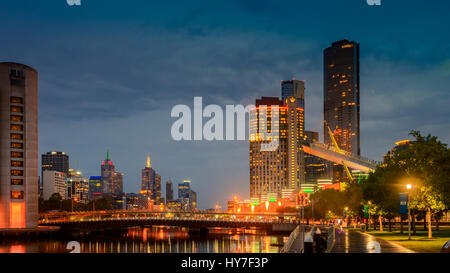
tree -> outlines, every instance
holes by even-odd
[[[398,209],[399,193],[406,191],[405,184],[413,184],[417,187],[425,187],[422,192],[424,195],[416,197],[423,200],[427,200],[424,209],[428,211],[429,230],[431,230],[431,214],[436,213],[436,206],[440,208],[444,205],[443,211],[450,206],[450,151],[447,147],[447,145],[440,142],[437,137],[429,135],[423,137],[419,131],[411,131],[410,134],[415,140],[395,150],[395,152],[385,157],[383,164],[377,166],[375,172],[370,174],[368,180],[362,183],[364,201],[370,200],[384,211],[386,212],[388,218],[398,214]],[[414,224],[416,215],[420,210],[418,206],[411,209]],[[425,194],[433,194],[433,197],[426,197]],[[412,228],[415,230],[415,223]],[[442,203],[435,203],[438,201]]]
[[[445,205],[442,201],[443,199],[442,195],[435,190],[430,186],[419,186],[413,193],[410,200],[410,207],[419,210],[426,212],[426,220],[428,223],[428,238],[432,238],[432,228],[431,224],[432,216],[437,213],[445,210]]]

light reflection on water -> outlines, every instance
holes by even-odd
[[[66,248],[68,242],[74,240],[80,242],[80,247],[81,253],[275,253],[279,251],[282,245],[287,239],[287,235],[267,235],[264,231],[258,230],[230,229],[211,229],[207,235],[189,234],[187,229],[166,227],[140,227],[132,228],[111,234],[112,233],[95,233],[78,237],[59,239],[44,239],[25,241],[6,241],[0,242],[0,253],[28,253],[69,252]]]

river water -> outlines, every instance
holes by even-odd
[[[288,235],[271,235],[262,230],[238,229],[210,229],[208,235],[202,235],[193,233],[189,233],[187,229],[171,227],[160,226],[158,227],[137,227],[111,232],[93,232],[89,234],[79,234],[67,236],[53,236],[49,238],[35,239],[8,240],[0,242],[0,253],[66,253],[71,251],[67,250],[68,242],[75,241],[79,243],[81,253],[275,253],[279,251],[286,240],[287,242]]]

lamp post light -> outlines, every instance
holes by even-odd
[[[407,199],[408,217],[408,240],[411,240],[411,221],[410,206],[409,201],[410,203],[410,190],[412,189],[412,185],[411,184],[407,184],[406,186],[407,192]]]
[[[372,204],[370,200],[368,203],[368,217],[369,215],[368,222],[368,232],[370,229],[370,222],[371,218],[370,213],[370,205]]]

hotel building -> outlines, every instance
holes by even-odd
[[[304,109],[299,107],[297,98],[290,96],[283,101],[275,97],[264,97],[256,100],[256,107],[250,110],[250,196],[253,204],[257,204],[262,202],[271,201],[273,202],[281,198],[291,197],[301,189],[301,185],[305,180],[304,153],[301,145],[304,138]],[[278,147],[273,151],[265,151],[261,150],[261,145],[270,141],[270,133],[278,140]],[[275,116],[278,110],[278,125]]]
[[[8,62],[0,64],[0,158],[0,228],[32,228],[37,226],[38,214],[38,90],[38,72],[31,67],[21,64]]]

